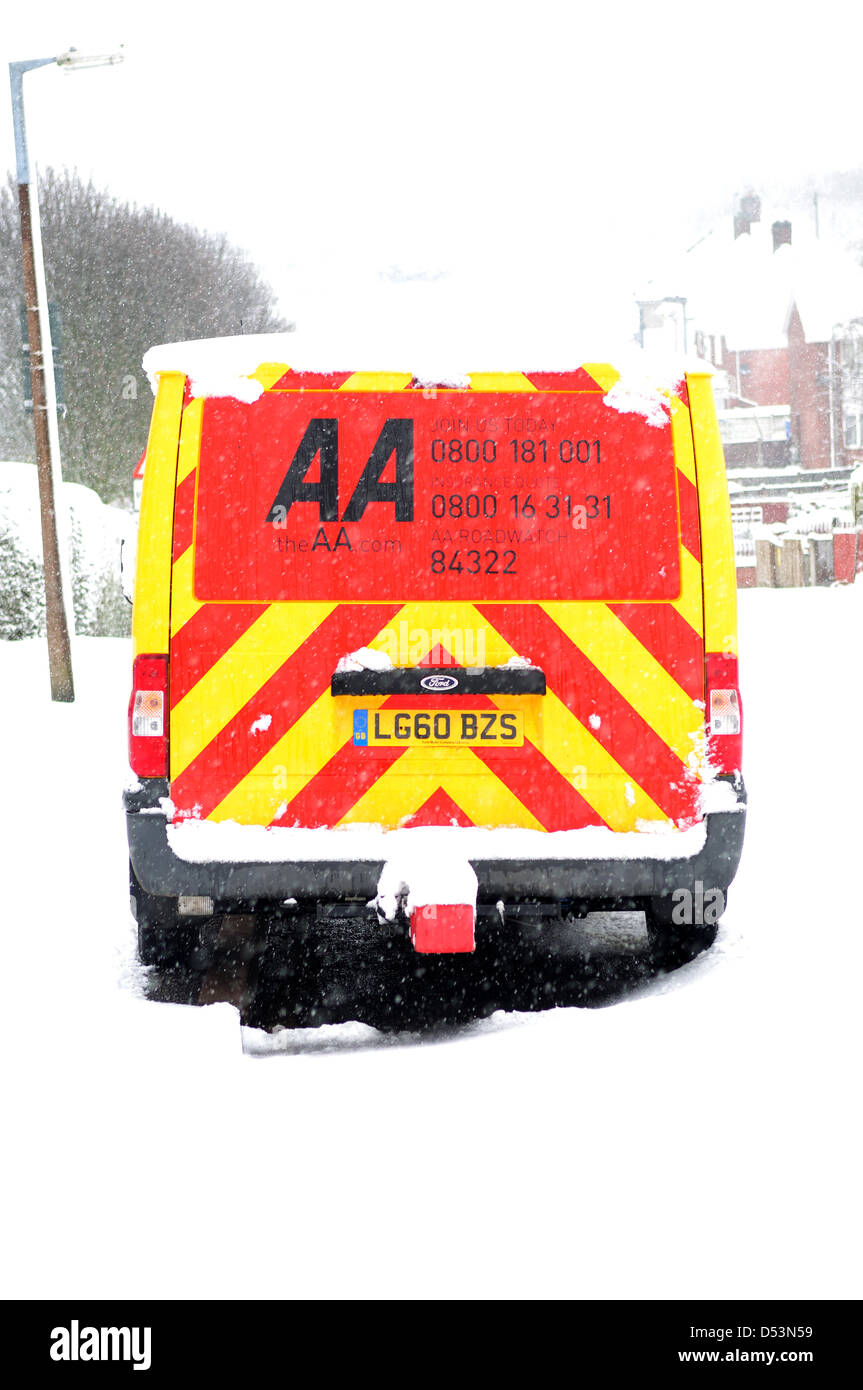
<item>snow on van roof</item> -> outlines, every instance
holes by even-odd
[[[520,362],[509,355],[488,361],[454,362],[455,352],[435,354],[435,360],[405,360],[405,353],[395,342],[389,354],[383,355],[379,346],[363,350],[362,344],[352,344],[350,355],[335,347],[313,346],[295,332],[206,339],[154,346],[143,356],[143,367],[155,392],[159,373],[181,371],[189,378],[192,396],[231,396],[244,401],[257,400],[264,388],[250,377],[264,363],[282,363],[298,371],[409,371],[420,385],[467,388],[472,372],[570,372],[587,361],[611,361],[621,377],[606,403],[620,410],[640,410],[655,424],[659,393],[674,391],[686,373],[714,373],[713,365],[693,356],[658,354],[644,351],[629,343],[610,354],[550,352],[548,356],[528,351]]]
[[[190,380],[193,394],[205,396],[229,395],[248,400],[256,399],[263,390],[259,383],[248,381],[249,377],[265,362],[289,362],[291,354],[292,334],[243,335],[188,341],[154,346],[145,353],[142,364],[155,393],[158,373],[182,371]]]

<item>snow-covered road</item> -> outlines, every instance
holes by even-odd
[[[38,643],[0,643],[5,738],[2,799],[3,953],[0,977],[3,1060],[3,1294],[8,1298],[503,1297],[526,1298],[847,1298],[860,1296],[860,993],[862,975],[860,732],[863,684],[863,584],[855,590],[751,591],[741,594],[742,673],[751,807],[744,857],[716,947],[704,958],[605,1007],[506,1015],[431,1038],[379,1034],[357,1023],[269,1037],[242,1029],[229,1004],[193,1009],[146,1001],[134,957],[119,790],[124,776],[128,651],[124,642],[83,638],[76,643],[77,703],[51,707],[43,652]]]

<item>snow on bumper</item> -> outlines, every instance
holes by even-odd
[[[145,891],[161,896],[204,895],[220,900],[254,900],[375,898],[384,864],[403,854],[440,864],[450,860],[470,863],[476,875],[479,900],[538,898],[552,900],[628,898],[666,895],[699,882],[725,890],[733,879],[741,856],[745,822],[745,791],[728,783],[716,787],[711,808],[703,821],[687,830],[619,833],[600,827],[554,832],[472,827],[427,827],[387,831],[375,826],[354,826],[340,830],[272,828],[194,820],[172,825],[160,803],[167,794],[167,784],[153,782],[125,795],[130,856],[137,877]]]

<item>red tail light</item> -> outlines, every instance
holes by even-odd
[[[168,776],[168,657],[156,655],[145,655],[134,658],[132,690],[129,706],[129,759],[132,770],[138,777],[156,777],[163,778]]]
[[[737,656],[708,654],[705,658],[706,692],[706,712],[705,716],[710,763],[721,773],[732,774],[741,772],[742,758],[742,710],[739,688]]]

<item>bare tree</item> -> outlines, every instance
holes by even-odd
[[[290,327],[275,311],[273,294],[249,260],[223,237],[178,224],[161,211],[122,203],[72,172],[47,169],[41,174],[39,195],[48,296],[59,308],[62,321],[62,360],[67,414],[59,425],[64,478],[91,486],[108,502],[127,503],[131,497],[131,473],[146,441],[152,396],[140,365],[143,354],[153,343],[232,334],[281,331]],[[24,382],[21,367],[19,309],[23,293],[17,201],[12,179],[0,191],[0,457],[27,459],[33,456],[32,420],[24,408]]]

